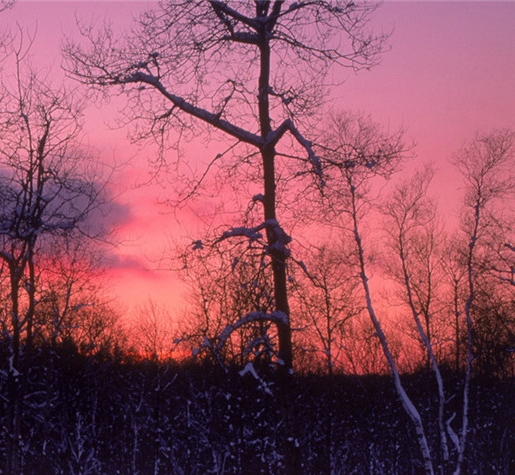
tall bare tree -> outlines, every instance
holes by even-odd
[[[266,319],[276,327],[278,335],[279,375],[287,385],[293,368],[292,334],[287,273],[291,239],[280,220],[283,186],[298,176],[311,175],[322,184],[322,172],[319,160],[305,134],[311,118],[318,111],[327,91],[326,73],[335,65],[357,69],[375,65],[385,37],[376,37],[367,31],[367,22],[376,5],[366,2],[317,0],[308,2],[253,0],[240,1],[196,0],[192,1],[162,1],[157,9],[144,13],[135,24],[133,32],[117,40],[109,28],[99,32],[90,27],[81,27],[82,40],[69,43],[65,48],[67,72],[84,83],[98,88],[116,87],[128,96],[127,121],[138,120],[137,138],[156,138],[163,152],[172,144],[170,134],[175,131],[178,137],[202,133],[218,136],[229,142],[228,152],[217,153],[194,183],[189,182],[186,196],[194,194],[210,170],[217,167],[233,170],[246,169],[248,183],[261,188],[252,199],[262,207],[261,218],[250,226],[233,227],[222,236],[227,239],[237,237],[264,243],[273,280],[273,308],[267,313],[244,315],[232,328],[240,328],[243,323]],[[287,473],[298,473],[294,435],[285,436]],[[184,163],[176,161],[168,164],[181,175],[185,169]],[[291,406],[286,395],[284,406],[291,420]]]
[[[447,463],[449,458],[448,439],[445,423],[445,408],[446,400],[444,384],[432,337],[433,324],[432,319],[437,291],[437,273],[439,257],[436,252],[435,213],[435,204],[427,196],[427,190],[433,175],[432,169],[426,167],[423,171],[417,172],[411,180],[402,183],[396,187],[382,209],[386,217],[390,240],[389,245],[393,250],[397,260],[397,271],[390,272],[401,285],[405,294],[404,300],[407,304],[416,326],[416,330],[427,356],[428,366],[433,369],[438,389],[438,424],[440,439],[440,456],[443,463]]]
[[[467,294],[464,306],[464,313],[466,325],[467,351],[461,430],[460,434],[453,438],[458,456],[455,473],[457,475],[461,473],[465,453],[469,420],[469,395],[474,355],[473,350],[474,346],[473,335],[475,327],[474,316],[474,306],[478,296],[477,289],[478,276],[484,267],[483,263],[488,260],[489,244],[494,234],[499,231],[499,219],[503,213],[503,205],[515,188],[515,177],[513,173],[515,154],[514,146],[515,134],[508,130],[498,130],[489,134],[479,135],[453,156],[453,162],[463,177],[465,184],[465,193],[462,218],[462,231],[468,238],[468,248],[465,257],[467,281]]]
[[[81,81],[95,87],[117,86],[129,98],[128,121],[139,120],[136,135],[140,138],[154,137],[162,146],[163,152],[172,144],[170,135],[174,130],[179,137],[200,133],[206,124],[208,134],[217,132],[232,144],[228,147],[234,154],[218,153],[187,193],[194,194],[210,169],[216,166],[233,167],[237,164],[250,167],[263,192],[253,198],[262,205],[262,221],[249,228],[232,228],[225,237],[245,236],[251,239],[262,231],[266,236],[266,247],[273,275],[275,309],[266,316],[278,327],[279,353],[285,375],[292,369],[291,329],[287,285],[287,264],[290,238],[279,222],[278,168],[282,160],[290,160],[288,177],[312,172],[320,180],[320,163],[304,133],[310,118],[319,108],[326,94],[325,75],[333,65],[357,68],[375,65],[385,37],[372,36],[365,28],[375,6],[369,3],[325,1],[295,2],[254,0],[236,2],[212,1],[161,2],[158,9],[145,12],[135,24],[133,32],[117,40],[109,28],[99,32],[90,27],[82,27],[83,42],[69,42],[65,49],[68,73]],[[181,175],[183,168],[177,161],[173,166]]]
[[[406,391],[401,379],[400,371],[393,352],[376,309],[369,281],[369,268],[365,242],[363,238],[364,216],[371,211],[371,200],[372,182],[377,178],[388,178],[397,168],[406,151],[403,141],[402,133],[391,135],[385,134],[379,126],[368,118],[358,114],[340,113],[333,116],[325,129],[323,161],[328,175],[328,187],[331,193],[327,193],[328,201],[328,218],[332,221],[339,221],[342,227],[353,237],[358,261],[357,266],[366,304],[366,308],[392,375],[397,393],[406,413],[411,420],[416,433],[418,444],[422,454],[424,472],[428,475],[434,475],[433,462],[429,444],[421,415]]]
[[[392,250],[396,259],[387,269],[388,274],[392,276],[403,288],[408,305],[416,310],[417,316],[421,317],[421,325],[430,345],[432,338],[432,317],[438,293],[436,288],[438,284],[437,274],[440,258],[438,254],[439,248],[436,209],[436,204],[428,198],[427,191],[432,179],[433,173],[431,168],[427,167],[420,171],[416,172],[412,178],[404,181],[396,186],[381,208],[382,212],[385,216],[385,229],[388,236],[388,245]],[[430,366],[430,356],[427,362]]]

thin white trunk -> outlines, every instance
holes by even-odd
[[[367,310],[372,322],[391,371],[397,393],[406,412],[412,421],[417,437],[417,442],[422,453],[424,469],[426,475],[434,475],[434,472],[430,450],[420,414],[403,387],[395,360],[389,348],[387,340],[375,311],[372,301],[370,288],[368,284],[368,278],[366,274],[364,251],[358,224],[358,215],[356,199],[356,190],[350,179],[349,187],[351,194],[352,208],[353,230],[358,253],[361,280],[365,294]]]
[[[429,356],[437,384],[438,392],[438,428],[439,428],[442,457],[443,461],[448,461],[449,455],[444,419],[445,395],[443,380],[433,349],[427,334],[424,329],[414,302],[411,281],[407,267],[406,256],[404,250],[404,242],[402,231],[399,235],[399,246],[404,282],[406,289],[408,302],[419,334]]]
[[[469,245],[469,251],[467,259],[467,266],[469,293],[465,305],[465,313],[467,329],[467,360],[463,394],[463,408],[461,434],[459,438],[458,457],[454,475],[460,475],[465,452],[468,428],[469,394],[472,369],[473,353],[473,342],[472,335],[473,321],[471,311],[472,305],[475,298],[474,271],[474,253],[478,237],[481,217],[481,209],[482,191],[480,187],[478,191],[477,199],[474,208],[474,225],[472,234]]]

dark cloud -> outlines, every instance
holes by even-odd
[[[121,255],[114,252],[112,253],[105,253],[102,259],[105,267],[112,270],[131,270],[139,272],[149,272],[146,263],[141,259],[137,257],[130,255]]]
[[[126,225],[130,223],[134,220],[134,215],[132,212],[130,203],[121,203],[117,201],[113,200],[103,206],[104,221],[112,227],[117,227]]]
[[[135,220],[134,214],[129,203],[123,203],[109,196],[104,195],[98,205],[92,209],[88,217],[87,222],[88,228],[91,230],[92,234],[105,236],[109,241],[109,236],[116,232],[118,229],[131,223]]]
[[[159,278],[159,273],[156,273],[152,268],[151,264],[145,257],[141,256],[126,254],[118,254],[115,249],[113,252],[104,252],[101,258],[101,266],[110,272],[125,274],[136,275],[146,279],[150,279],[154,280]]]

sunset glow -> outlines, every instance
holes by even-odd
[[[90,1],[0,0],[0,474],[208,474],[333,475],[347,473],[514,475],[515,471],[515,92],[515,2],[310,0],[230,0]]]
[[[438,198],[450,220],[456,215],[460,192],[456,174],[446,163],[451,154],[478,131],[488,131],[495,127],[515,127],[515,92],[513,88],[515,77],[515,33],[515,4],[510,2],[401,2],[385,1],[373,16],[372,27],[377,31],[391,32],[390,47],[379,66],[358,74],[348,71],[336,79],[343,83],[332,92],[331,106],[363,111],[392,129],[405,128],[407,139],[415,141],[417,159],[406,165],[407,170],[416,167],[417,163],[430,161],[436,164],[437,172],[431,193]],[[168,253],[171,243],[193,238],[202,227],[189,212],[176,213],[158,202],[166,196],[166,191],[156,183],[145,184],[152,178],[148,163],[154,153],[151,148],[140,148],[127,140],[127,129],[113,130],[117,117],[117,101],[88,108],[85,120],[86,143],[98,153],[102,161],[120,164],[112,179],[113,192],[116,196],[117,246],[108,248],[109,279],[112,283],[112,295],[129,311],[151,299],[164,304],[174,313],[181,312],[180,285],[175,275],[169,271]],[[24,31],[34,35],[33,61],[40,68],[49,69],[58,82],[62,79],[60,49],[63,36],[76,36],[75,17],[84,21],[110,21],[118,31],[130,27],[132,18],[155,2],[72,2],[21,1],[13,9],[2,14],[1,25],[15,30],[17,22]],[[220,147],[213,143],[211,151]]]

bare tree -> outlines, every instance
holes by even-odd
[[[200,132],[199,126],[208,124],[208,133],[216,132],[233,141],[229,151],[241,143],[246,147],[238,147],[237,163],[250,164],[263,190],[256,199],[261,203],[263,220],[255,226],[266,234],[266,246],[273,273],[275,310],[266,316],[278,327],[279,353],[286,375],[292,368],[291,330],[287,286],[288,235],[278,221],[278,159],[288,158],[291,152],[281,152],[277,147],[290,135],[301,154],[292,158],[292,164],[299,162],[304,173],[312,171],[320,175],[320,163],[300,128],[319,106],[325,94],[324,80],[326,72],[335,64],[357,68],[368,67],[376,63],[384,38],[371,36],[365,29],[369,17],[375,7],[368,3],[316,1],[312,2],[256,1],[228,2],[212,1],[162,2],[157,10],[149,11],[139,18],[132,33],[117,41],[109,29],[99,32],[87,27],[80,30],[89,47],[70,42],[65,49],[68,73],[86,84],[99,87],[118,86],[129,98],[128,121],[143,119],[137,131],[138,138],[155,137],[164,151],[169,144],[169,134],[174,130],[180,135]],[[232,168],[226,153],[218,153],[200,178],[200,183],[209,171],[220,163]],[[234,228],[226,236],[250,236],[257,230]],[[190,194],[197,192],[198,182],[186,192]],[[175,163],[174,168],[182,173],[181,164]]]
[[[406,297],[419,333],[433,366],[438,383],[440,403],[438,417],[440,430],[442,470],[451,466],[455,475],[461,474],[469,425],[469,393],[473,358],[474,304],[478,295],[477,285],[480,273],[488,260],[493,233],[498,232],[503,214],[499,204],[501,198],[505,200],[513,188],[512,162],[513,133],[502,131],[478,138],[473,143],[456,154],[454,162],[466,180],[466,194],[462,229],[470,239],[465,259],[468,289],[464,307],[467,341],[467,356],[459,434],[451,427],[456,414],[444,421],[445,394],[437,360],[420,315],[424,312],[424,306],[416,292],[410,260],[410,243],[407,238],[412,230],[431,218],[431,208],[424,200],[424,191],[429,177],[420,177],[417,185],[397,188],[393,199],[384,208],[393,223],[391,230],[396,237],[395,246],[400,257],[400,274],[406,290]],[[341,225],[353,234],[359,259],[359,269],[368,311],[393,376],[397,392],[408,415],[412,419],[423,458],[424,472],[433,475],[438,459],[432,455],[421,415],[404,389],[396,361],[376,311],[367,273],[368,262],[363,239],[363,216],[370,212],[369,198],[374,177],[380,176],[387,177],[394,169],[401,151],[397,136],[387,147],[378,128],[348,114],[343,114],[335,117],[325,132],[325,152],[323,161],[331,194],[327,193],[329,218],[336,223],[339,215],[348,215],[348,223]],[[454,455],[453,463],[447,462],[451,450]],[[459,278],[454,271],[454,279],[459,282]],[[447,437],[451,443],[451,448],[447,447]]]
[[[90,27],[81,27],[82,42],[70,42],[65,48],[67,72],[84,83],[99,88],[116,87],[128,97],[129,110],[124,117],[137,121],[136,138],[155,138],[163,153],[172,145],[170,134],[175,132],[179,138],[202,133],[221,138],[230,144],[209,162],[197,178],[187,183],[186,197],[195,194],[212,169],[246,170],[248,182],[259,189],[252,200],[261,207],[261,218],[250,226],[234,227],[222,234],[224,239],[243,238],[264,243],[273,283],[273,307],[270,312],[244,315],[221,335],[221,341],[227,340],[227,334],[247,323],[266,320],[275,326],[278,335],[279,375],[288,386],[293,366],[292,330],[288,289],[288,265],[291,238],[285,230],[281,215],[284,185],[296,178],[311,176],[322,186],[321,165],[306,134],[314,113],[318,110],[330,85],[325,75],[332,66],[344,66],[356,69],[375,65],[385,37],[371,35],[365,28],[376,5],[366,2],[317,0],[308,2],[250,0],[238,2],[197,0],[175,2],[163,1],[156,10],[148,11],[139,18],[132,33],[117,41],[108,27],[99,33]],[[286,473],[299,473],[294,433],[285,436]],[[282,398],[288,432],[293,423],[291,400],[286,389]],[[192,167],[179,160],[168,165],[180,175]],[[203,244],[197,241],[193,247],[198,248]]]
[[[109,298],[105,292],[106,284],[104,270],[100,265],[102,252],[97,243],[85,236],[75,234],[72,239],[45,239],[44,246],[39,253],[37,261],[38,273],[36,283],[38,298],[34,320],[34,342],[38,345],[44,344],[53,347],[65,343],[74,344],[81,352],[90,354],[111,349],[123,340],[116,313],[109,303]],[[120,339],[115,338],[118,334]]]
[[[0,115],[0,191],[2,206],[0,213],[0,258],[8,287],[8,308],[1,323],[3,332],[9,343],[8,393],[9,407],[8,428],[12,445],[7,452],[5,471],[10,474],[21,473],[21,449],[20,430],[23,400],[21,396],[20,364],[24,351],[30,351],[34,341],[38,296],[39,260],[50,241],[73,239],[74,235],[88,233],[87,219],[91,212],[99,206],[102,189],[91,166],[77,146],[80,129],[81,104],[76,102],[64,88],[54,89],[42,82],[34,71],[25,68],[29,49],[23,47],[23,36],[20,32],[18,42],[13,40],[9,58],[12,62],[12,76],[4,75],[2,83],[2,111]]]
[[[172,326],[172,320],[170,315],[165,308],[150,299],[146,304],[138,309],[134,322],[131,327],[131,340],[136,349],[140,351],[143,356],[149,358],[154,361],[170,358],[172,355],[172,351],[174,344],[174,330]]]
[[[440,279],[438,275],[440,268],[441,259],[440,255],[443,241],[443,237],[438,225],[435,203],[427,197],[427,191],[433,176],[433,170],[428,167],[416,173],[412,178],[404,181],[396,186],[381,208],[382,212],[385,216],[385,230],[388,236],[388,245],[393,251],[394,260],[386,270],[401,286],[405,294],[403,299],[421,318],[422,327],[428,342],[432,347],[433,321],[433,316],[437,311],[437,297],[440,293],[438,289]],[[431,359],[428,354],[427,363],[431,365]]]
[[[385,134],[379,126],[366,117],[348,113],[342,113],[333,116],[325,131],[323,160],[331,193],[328,197],[328,219],[337,221],[339,214],[348,218],[341,224],[354,238],[358,260],[357,266],[365,298],[367,311],[374,328],[394,380],[395,387],[404,409],[411,420],[416,433],[418,444],[422,454],[424,471],[429,475],[434,473],[433,463],[429,444],[420,413],[407,393],[402,382],[397,363],[376,310],[369,282],[367,259],[362,229],[364,215],[370,212],[370,203],[371,183],[375,177],[387,178],[395,171],[406,152],[401,133],[394,135]]]
[[[354,273],[355,265],[352,261],[355,257],[347,244],[343,242],[313,247],[311,254],[304,262],[307,272],[301,274],[294,279],[295,290],[295,301],[298,301],[299,313],[302,317],[302,322],[308,328],[303,328],[302,333],[322,356],[328,375],[333,375],[336,364],[341,370],[343,362],[344,351],[348,338],[349,321],[361,313],[362,309],[358,303],[361,299],[358,293],[359,281]]]
[[[462,359],[463,347],[462,342],[463,336],[462,327],[463,307],[462,303],[466,300],[466,271],[464,251],[467,245],[463,245],[463,237],[458,233],[449,234],[444,245],[444,251],[445,259],[442,260],[442,267],[447,288],[447,292],[443,299],[447,302],[448,311],[452,316],[451,320],[452,334],[450,337],[454,345],[454,368],[457,375],[462,370]]]
[[[440,456],[443,463],[447,463],[449,456],[445,419],[445,408],[446,400],[444,384],[432,338],[432,319],[437,282],[436,275],[439,258],[435,251],[436,237],[434,232],[435,220],[435,205],[427,196],[427,190],[433,175],[432,169],[426,167],[422,172],[418,172],[411,180],[402,183],[396,187],[382,209],[387,219],[388,234],[391,240],[389,244],[394,251],[397,259],[398,273],[393,273],[404,289],[405,299],[415,323],[417,332],[427,355],[428,364],[433,370],[436,379],[438,391],[438,423],[440,438]]]
[[[265,265],[266,256],[261,245],[251,245],[247,242],[239,243],[223,240],[217,244],[193,254],[187,253],[183,256],[184,262],[182,274],[189,285],[192,310],[188,314],[188,323],[183,329],[183,340],[193,346],[194,353],[199,357],[201,352],[223,365],[236,362],[240,365],[259,361],[265,364],[272,364],[277,361],[276,340],[277,336],[270,327],[272,323],[262,317],[273,310],[273,291],[270,284],[270,269]],[[240,318],[246,314],[247,320]]]
[[[515,133],[507,130],[499,130],[486,135],[478,135],[469,145],[462,148],[453,158],[453,162],[465,181],[465,194],[462,221],[462,230],[469,239],[466,257],[466,268],[468,288],[464,309],[464,314],[466,323],[467,351],[465,382],[463,392],[463,407],[460,437],[454,437],[458,457],[456,466],[455,475],[460,475],[465,453],[469,420],[469,395],[473,361],[474,304],[477,298],[477,278],[488,249],[489,236],[497,230],[498,218],[502,213],[502,203],[514,189],[515,179],[513,174]]]
[[[8,31],[0,31],[0,48],[4,49],[6,45],[10,43],[11,39],[11,36],[10,36]],[[17,0],[0,0],[0,13],[1,13],[11,8],[15,5],[16,1]],[[4,58],[2,54],[0,57],[0,64]]]
[[[385,37],[375,37],[365,30],[368,20],[375,7],[371,3],[328,1],[296,2],[253,0],[237,2],[202,1],[161,2],[158,9],[142,14],[131,33],[117,42],[109,28],[99,33],[90,28],[82,27],[83,43],[69,43],[65,49],[68,73],[86,84],[97,87],[116,86],[129,97],[128,120],[142,119],[137,134],[140,138],[155,137],[164,149],[169,146],[170,130],[182,134],[200,133],[199,126],[207,125],[207,133],[217,133],[230,143],[233,161],[227,153],[218,153],[186,194],[194,194],[211,168],[222,166],[235,170],[236,163],[247,169],[262,191],[253,197],[262,207],[262,219],[248,228],[234,227],[224,236],[254,238],[258,232],[265,235],[265,247],[272,271],[274,310],[260,317],[272,322],[278,331],[280,371],[285,381],[289,381],[293,365],[292,339],[287,272],[290,237],[279,220],[278,182],[287,183],[297,175],[313,174],[318,181],[321,177],[320,162],[304,132],[310,117],[320,107],[326,92],[326,74],[333,65],[357,68],[375,65]],[[287,436],[288,454],[294,453],[294,437]],[[287,177],[278,174],[279,164],[290,163],[285,169]],[[287,473],[296,473],[295,462],[289,459]],[[255,319],[246,314],[235,328]],[[172,166],[181,173],[185,167],[176,162]]]

